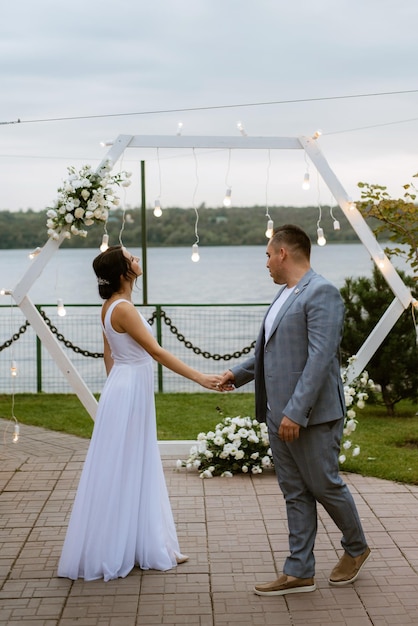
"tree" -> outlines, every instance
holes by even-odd
[[[266,245],[265,231],[267,222],[265,207],[257,206],[250,207],[208,208],[202,204],[199,208],[199,219],[198,228],[201,246],[256,245]],[[191,246],[195,238],[196,211],[192,208],[164,207],[162,217],[155,218],[150,207],[146,212],[147,246]],[[0,249],[25,248],[31,249],[44,244],[47,238],[46,216],[44,212],[29,211],[22,212],[0,211]],[[123,240],[126,247],[140,246],[142,239],[142,218],[141,209],[136,206],[126,209],[126,216],[121,208],[111,211],[107,224],[107,230],[111,244],[117,243],[123,222]],[[269,208],[269,213],[276,224],[292,222],[298,224],[307,231],[312,240],[316,239],[318,208],[313,206],[301,207],[290,207],[274,206]],[[325,215],[322,221],[329,242],[352,242],[357,241],[356,233],[339,207],[334,207],[333,211],[336,219],[341,223],[342,231],[334,231],[332,217]],[[89,229],[88,238],[73,237],[64,241],[63,248],[85,248],[99,246],[103,233],[103,226],[94,223]]]
[[[361,191],[361,201],[357,203],[357,207],[365,218],[375,218],[379,223],[373,230],[376,235],[383,232],[388,234],[389,240],[399,244],[403,244],[409,248],[406,254],[414,273],[414,280],[418,282],[418,209],[415,203],[417,191],[413,183],[408,183],[403,186],[405,190],[403,198],[392,199],[389,195],[385,186],[361,182],[357,184]],[[405,251],[398,248],[386,252],[393,255],[405,255]],[[417,178],[418,174],[414,174],[413,178]]]
[[[417,341],[410,310],[406,310],[399,319],[368,364],[367,369],[370,376],[381,389],[382,399],[386,407],[388,415],[394,415],[396,403],[403,399],[411,399],[416,402],[418,398],[418,354]],[[343,338],[341,346],[344,360],[357,353],[358,349],[373,329],[393,299],[393,294],[379,270],[374,266],[372,278],[361,277],[357,279],[347,278],[340,291],[346,307],[346,318]],[[414,298],[418,295],[417,285],[413,278],[406,276],[403,272],[399,272],[405,284],[410,287]]]

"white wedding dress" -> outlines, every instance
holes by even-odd
[[[73,579],[93,580],[103,578],[108,580],[126,576],[136,564],[143,569],[167,570],[175,566],[181,556],[158,448],[155,415],[153,358],[126,333],[118,333],[111,326],[112,311],[122,300],[117,300],[110,305],[104,320],[104,330],[111,348],[114,364],[102,390],[92,437],[78,487],[58,568],[58,576]],[[142,322],[152,331],[145,319],[139,314]]]

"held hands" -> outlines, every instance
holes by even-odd
[[[233,382],[234,381],[234,377],[231,371],[229,370],[220,375],[201,374],[201,378],[197,381],[204,387],[208,389],[221,392],[226,391],[231,391],[235,389]]]
[[[291,442],[299,438],[300,425],[296,423],[291,420],[286,416],[284,416],[280,424],[278,432],[278,436],[282,441]]]
[[[220,375],[201,374],[199,378],[198,383],[205,388],[210,390],[217,391],[221,391],[220,387],[221,377]]]
[[[231,391],[235,389],[235,384],[234,386],[235,378],[233,374],[230,370],[226,370],[221,376],[221,378],[219,386],[219,391]]]

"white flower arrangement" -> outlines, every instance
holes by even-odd
[[[100,175],[93,171],[90,165],[85,165],[78,172],[74,166],[67,167],[69,177],[58,190],[58,196],[53,206],[47,209],[47,234],[54,239],[58,239],[61,232],[65,229],[65,237],[70,238],[72,234],[83,237],[87,236],[86,226],[90,226],[96,223],[107,223],[109,211],[118,207],[121,200],[114,194],[113,185],[125,187],[129,186],[131,173],[121,172],[114,175],[110,175],[112,164],[109,160],[102,169],[103,174]]]
[[[215,476],[230,477],[237,473],[246,473],[259,474],[268,469],[273,468],[272,454],[269,445],[267,426],[250,417],[238,417],[225,417],[221,423],[217,424],[214,430],[207,433],[200,433],[197,438],[197,444],[191,448],[190,455],[187,460],[178,460],[176,464],[177,468],[185,467],[189,469],[195,469],[199,471],[200,478],[211,478]]]
[[[343,464],[347,459],[347,455],[351,450],[351,456],[356,458],[360,453],[360,446],[352,444],[350,437],[356,429],[358,422],[356,418],[356,409],[363,409],[370,392],[376,391],[376,386],[373,380],[369,376],[368,372],[365,369],[350,385],[346,384],[347,380],[347,372],[350,365],[355,361],[356,357],[353,356],[348,359],[348,364],[346,369],[342,371],[342,378],[344,386],[345,403],[347,408],[347,413],[345,418],[342,442],[341,443],[341,453],[339,457],[340,464]]]

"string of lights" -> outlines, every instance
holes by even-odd
[[[198,232],[199,214],[198,209],[196,205],[196,196],[199,185],[198,164],[197,158],[194,148],[193,151],[193,155],[195,166],[195,185],[193,193],[193,197],[192,202],[195,213],[195,225],[194,229],[195,233],[195,242],[192,246],[192,251],[191,260],[196,263],[200,260],[199,248],[198,245],[200,240]]]
[[[227,170],[225,178],[226,191],[225,194],[223,201],[223,206],[227,208],[231,206],[232,202],[231,195],[232,193],[232,189],[229,181],[229,177],[231,158],[231,149],[229,149],[228,152],[228,163]]]
[[[271,157],[271,153],[268,149],[268,164],[266,174],[265,193],[265,197],[266,211],[265,216],[267,219],[267,224],[265,234],[265,236],[269,239],[272,237],[274,228],[274,223],[269,213],[268,190],[270,177]]]
[[[11,383],[11,398],[12,402],[11,411],[11,416],[12,424],[14,421],[14,426],[13,435],[12,439],[13,443],[17,443],[19,439],[20,427],[14,411],[15,407],[15,391],[16,379],[19,374],[18,366],[15,360],[14,351],[14,335],[12,335],[11,354],[11,363],[10,367]],[[12,331],[14,324],[14,308],[13,304],[12,297],[10,297],[10,327]]]
[[[159,192],[157,197],[154,202],[154,209],[153,213],[156,218],[161,217],[162,214],[161,203],[162,181],[161,176],[161,169],[160,160],[159,149],[157,146],[157,158],[158,170],[159,188]],[[178,133],[176,134],[179,134],[179,130]]]

